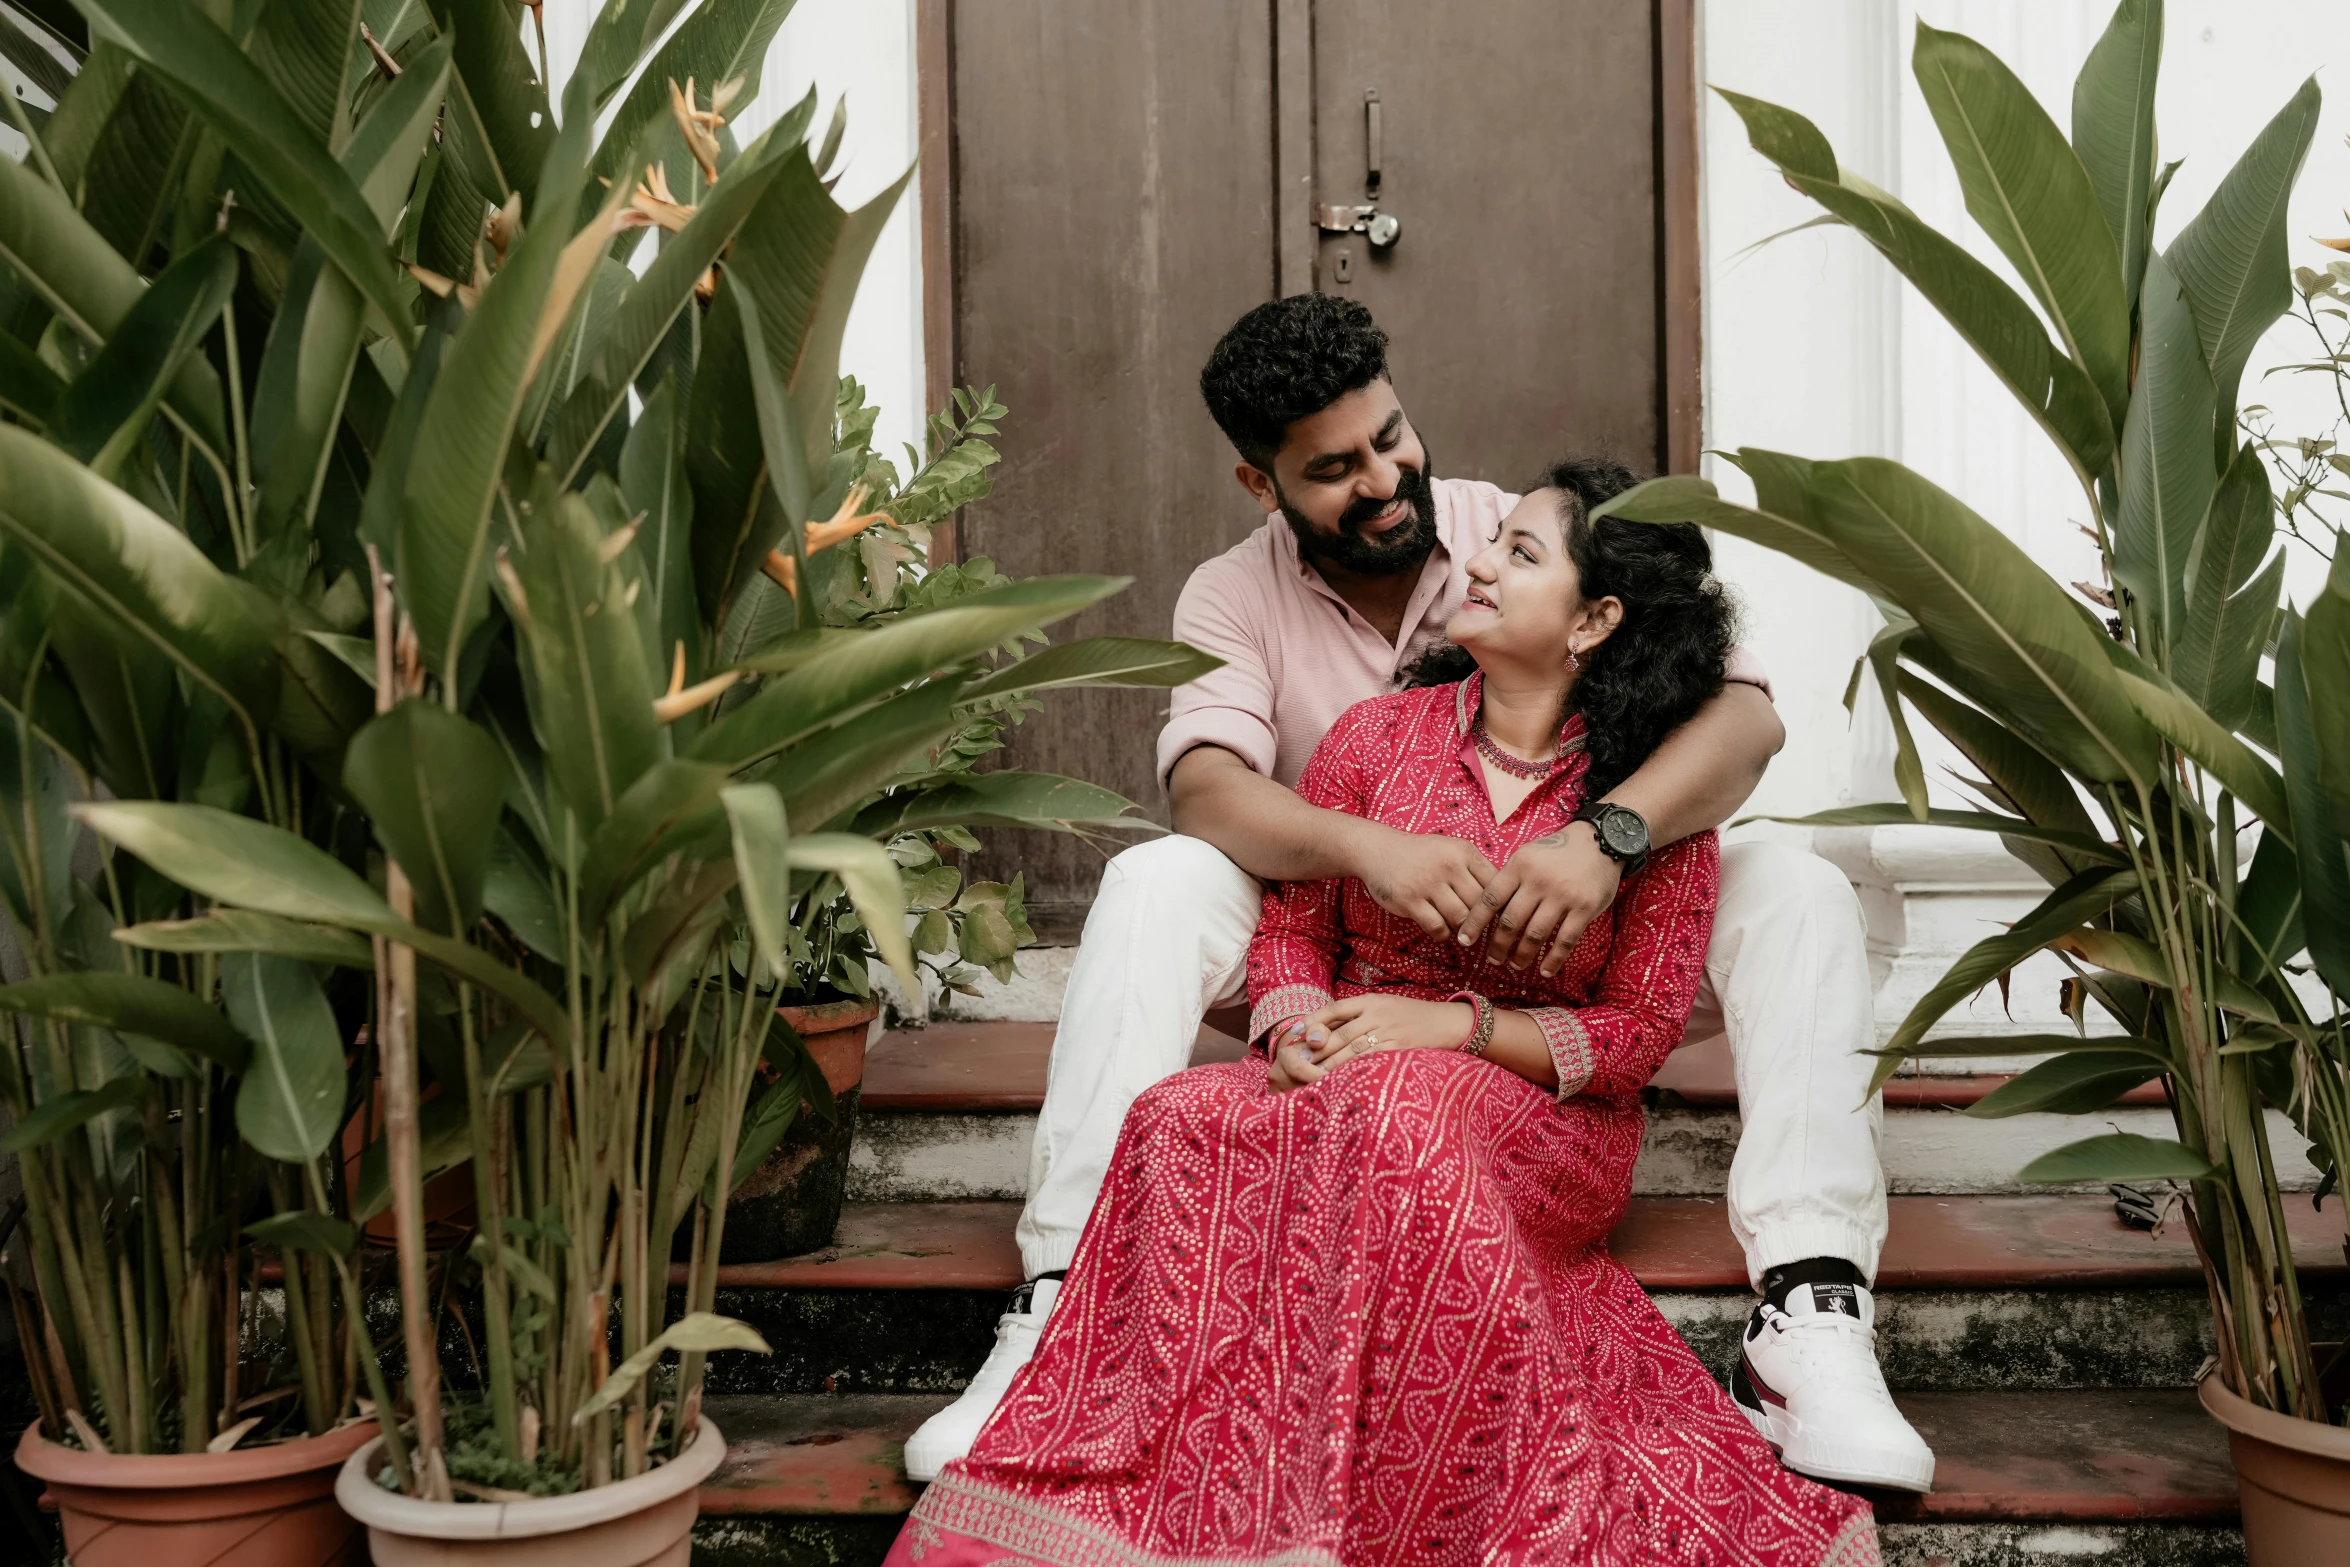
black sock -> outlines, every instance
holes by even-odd
[[[1846,1259],[1834,1257],[1814,1257],[1767,1269],[1763,1281],[1764,1302],[1784,1311],[1789,1292],[1798,1285],[1842,1285],[1843,1291],[1815,1290],[1815,1302],[1828,1309],[1842,1309],[1858,1315],[1850,1289],[1865,1286],[1866,1282],[1858,1268]],[[1841,1304],[1834,1299],[1841,1295]]]

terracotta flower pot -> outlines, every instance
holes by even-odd
[[[685,1567],[691,1556],[691,1530],[698,1514],[700,1485],[724,1460],[725,1441],[711,1419],[702,1417],[694,1440],[679,1456],[643,1475],[568,1495],[517,1502],[426,1502],[385,1490],[374,1479],[383,1462],[380,1438],[348,1457],[334,1486],[334,1497],[365,1529],[374,1567]]]
[[[823,1248],[831,1243],[842,1205],[867,1047],[879,1023],[879,1002],[853,999],[803,1007],[783,1006],[778,1012],[802,1035],[834,1094],[838,1118],[829,1124],[804,1108],[783,1141],[746,1179],[729,1201],[720,1259],[724,1263],[762,1262]]]
[[[2229,1391],[2215,1371],[2198,1385],[2202,1406],[2228,1429],[2232,1459],[2238,1476],[2247,1558],[2252,1567],[2309,1567],[2322,1562],[2350,1562],[2350,1430],[2262,1409]]]
[[[336,1474],[355,1450],[378,1439],[376,1423],[366,1420],[314,1437],[216,1454],[114,1455],[87,1452],[47,1441],[36,1426],[26,1428],[15,1452],[19,1469],[44,1481],[60,1512],[67,1552],[75,1567],[195,1567],[232,1562],[244,1567],[358,1567],[366,1561],[358,1526],[335,1503]]]

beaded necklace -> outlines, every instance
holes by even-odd
[[[1472,730],[1472,739],[1481,757],[1488,763],[1521,780],[1539,780],[1547,777],[1560,766],[1567,752],[1564,748],[1541,760],[1527,761],[1509,753],[1491,738],[1480,715]]]

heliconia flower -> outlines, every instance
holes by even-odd
[[[858,513],[867,493],[866,486],[856,485],[850,490],[829,520],[804,524],[805,553],[812,554],[855,536],[875,523],[889,520],[886,512]],[[789,553],[776,549],[770,551],[761,564],[762,572],[797,599],[797,563]]]
[[[707,111],[694,108],[695,81],[689,76],[682,91],[672,78],[670,85],[673,114],[688,148],[700,166],[706,182],[715,183],[718,178],[717,160],[721,149],[715,132],[726,123],[722,110],[734,95],[730,89],[739,91],[739,82],[721,84],[713,94],[712,107]]]

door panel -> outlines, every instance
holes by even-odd
[[[1383,130],[1379,208],[1402,223],[1395,244],[1377,248],[1362,234],[1324,235],[1317,250],[1318,287],[1367,304],[1391,339],[1394,382],[1441,475],[1487,479],[1515,489],[1557,457],[1604,447],[1643,470],[1659,465],[1658,245],[1653,23],[1649,8],[1616,0],[1492,0],[1437,6],[1421,0],[1324,0],[1313,8],[1316,202],[1353,205],[1366,201],[1366,92],[1377,91]]]
[[[1000,444],[1005,458],[993,496],[961,515],[956,538],[963,557],[986,555],[1011,575],[1093,571],[1134,577],[1127,592],[1054,630],[1055,640],[1100,633],[1166,636],[1177,592],[1198,560],[1244,535],[1249,507],[1231,478],[1232,454],[1200,402],[1196,376],[1215,340],[1240,313],[1272,295],[1271,57],[1264,0],[1143,0],[1077,5],[1044,0],[988,0],[954,6],[955,352],[959,380],[994,384],[1010,412]],[[1167,694],[1146,690],[1062,693],[1015,735],[1009,765],[1068,773],[1117,788],[1165,819],[1151,753]],[[1025,868],[1038,929],[1054,934],[1091,899],[1103,856],[1091,846],[1056,835],[989,833],[985,875]]]
[[[1261,514],[1232,480],[1234,456],[1199,402],[1196,375],[1214,341],[1241,312],[1287,287],[1312,286],[1362,299],[1390,335],[1397,388],[1444,474],[1519,485],[1557,456],[1604,448],[1647,470],[1695,460],[1695,285],[1666,282],[1694,275],[1693,109],[1688,103],[1690,0],[1096,0],[924,0],[925,274],[933,382],[994,383],[1008,409],[997,492],[957,520],[955,548],[1018,575],[1075,571],[1132,575],[1132,589],[1054,633],[1166,636],[1175,599],[1192,567],[1260,525]],[[1065,693],[1011,737],[1005,765],[1067,772],[1117,787],[1165,819],[1152,763],[1164,692]],[[1027,873],[1032,916],[1047,941],[1070,941],[1099,876],[1100,852],[1065,838],[993,833],[975,874]],[[1376,252],[1361,234],[1316,237],[1311,206],[1364,202],[1366,89],[1383,105],[1381,207],[1403,222],[1397,244]]]

